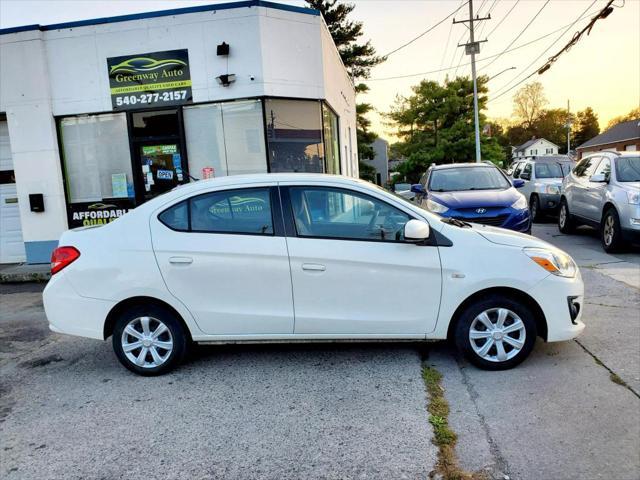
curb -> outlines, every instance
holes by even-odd
[[[28,273],[0,273],[0,284],[13,283],[25,283],[30,282],[45,283],[49,280],[51,276],[49,272],[45,272],[39,273],[30,272]]]

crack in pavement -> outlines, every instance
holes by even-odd
[[[579,345],[583,350],[595,360],[596,364],[600,365],[605,369],[612,375],[619,377],[617,373],[616,373],[601,360],[584,345],[577,339],[572,340]],[[624,384],[619,384],[628,389],[633,394],[640,399],[640,393],[634,390],[631,386],[624,382]]]
[[[501,452],[496,442],[492,436],[487,422],[484,415],[480,411],[477,400],[479,395],[472,384],[466,372],[466,368],[461,363],[460,358],[456,355],[456,362],[462,377],[462,382],[466,389],[473,403],[475,411],[486,437],[490,452],[494,459],[495,463],[493,466],[489,466],[493,471],[493,478],[507,478],[510,469],[507,461]]]

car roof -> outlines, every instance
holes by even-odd
[[[560,162],[569,163],[574,163],[572,159],[567,156],[561,155],[556,156],[541,156],[525,159],[524,161],[539,163],[556,163]]]
[[[430,168],[434,170],[448,169],[453,168],[462,168],[477,167],[496,168],[496,166],[492,164],[491,165],[486,163],[480,162],[467,162],[463,163],[456,163],[436,165],[432,165]]]

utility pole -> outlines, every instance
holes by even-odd
[[[566,125],[565,125],[567,129],[567,155],[569,155],[570,151],[570,137],[571,127],[572,125],[570,119],[570,102],[568,98],[567,103],[567,118]]]
[[[491,19],[490,15],[482,18],[478,17],[474,18],[473,9],[473,0],[468,0],[469,10],[469,19],[456,21],[454,17],[453,23],[469,23],[468,27],[470,32],[470,38],[468,43],[464,44],[459,44],[458,47],[464,46],[466,55],[471,55],[471,63],[473,86],[474,118],[475,130],[475,140],[476,162],[481,162],[481,150],[479,124],[478,100],[477,87],[475,56],[476,54],[480,53],[480,43],[486,42],[488,40],[475,41],[474,22],[477,22]]]

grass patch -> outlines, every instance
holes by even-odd
[[[444,390],[441,384],[442,374],[432,367],[425,365],[422,371],[423,379],[428,393],[429,401],[427,409],[429,413],[429,423],[433,426],[434,436],[433,442],[439,449],[438,453],[437,472],[445,480],[482,480],[487,477],[482,474],[465,472],[459,466],[455,451],[457,436],[451,429],[448,422],[449,406],[444,395]]]
[[[612,382],[622,386],[626,387],[628,386],[624,380],[616,374],[615,373],[611,373],[610,375],[610,379]]]

